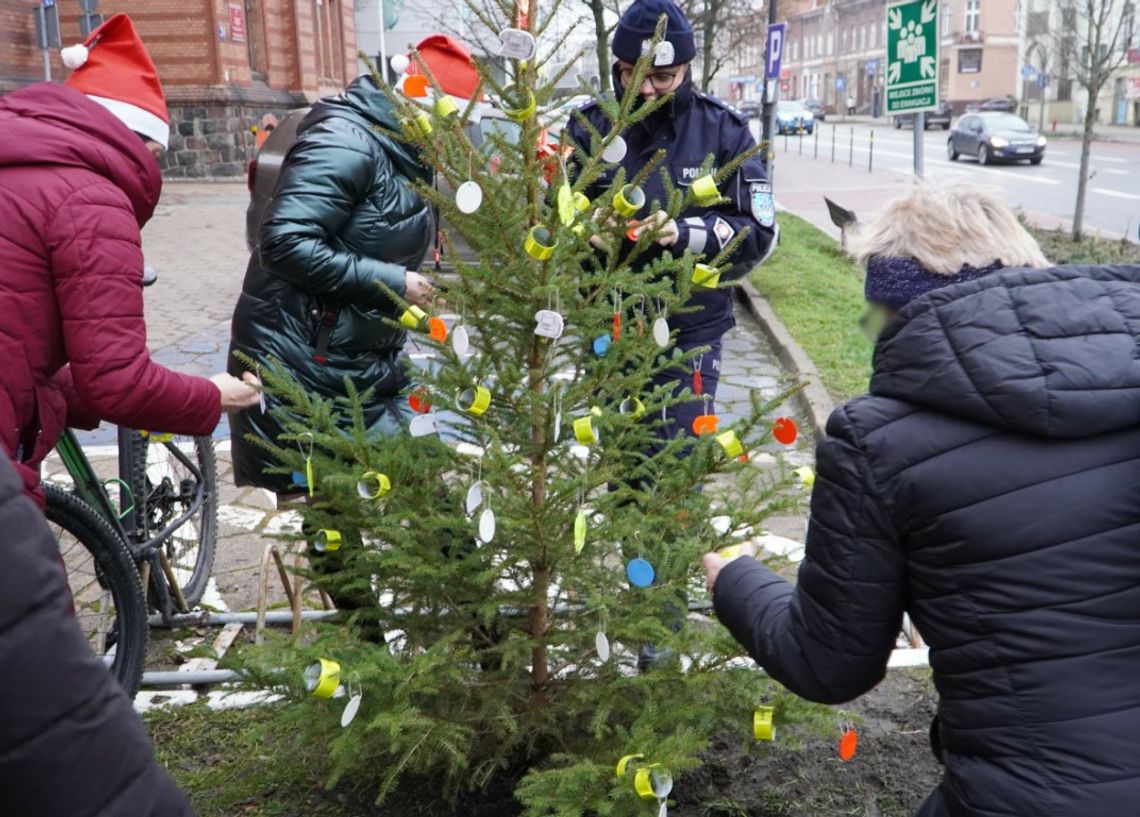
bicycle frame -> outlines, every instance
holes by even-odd
[[[74,493],[107,521],[115,532],[127,545],[137,563],[149,563],[151,582],[159,601],[159,611],[165,625],[170,625],[176,612],[187,612],[185,601],[177,587],[164,580],[168,565],[160,557],[159,546],[199,510],[205,502],[205,484],[201,471],[177,446],[163,443],[181,464],[186,467],[195,479],[197,488],[187,510],[152,537],[145,538],[145,524],[129,531],[122,519],[135,511],[137,503],[146,499],[131,496],[126,484],[119,480],[122,495],[129,497],[130,503],[126,510],[121,512],[113,504],[104,484],[100,481],[72,429],[65,429],[56,446],[64,466],[74,483]],[[172,603],[176,598],[179,606],[176,611]]]

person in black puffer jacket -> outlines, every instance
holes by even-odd
[[[362,391],[373,387],[373,399],[364,408],[365,423],[375,432],[388,437],[402,431],[403,407],[395,398],[408,383],[399,355],[407,334],[391,323],[404,309],[382,286],[413,304],[426,308],[434,297],[430,281],[412,270],[422,262],[435,233],[431,209],[413,187],[432,178],[413,148],[382,133],[381,129],[399,133],[400,127],[390,102],[367,74],[353,81],[343,94],[318,101],[299,127],[297,137],[287,154],[261,224],[258,247],[250,259],[242,292],[233,316],[229,368],[236,375],[249,368],[232,354],[239,351],[262,364],[273,359],[283,364],[306,390],[328,398],[343,394],[346,375]],[[304,491],[287,476],[265,473],[276,461],[247,437],[252,435],[275,442],[283,429],[269,413],[252,410],[231,418],[235,483],[267,488],[281,495]]]
[[[940,699],[931,741],[944,769],[944,780],[918,813],[926,817],[1133,817],[1140,806],[1140,680],[1140,346],[1140,265],[1048,267],[1037,246],[999,199],[962,184],[940,191],[919,188],[887,206],[879,218],[852,239],[852,249],[867,266],[867,299],[886,308],[889,317],[876,345],[870,393],[836,409],[817,448],[817,470],[804,560],[794,587],[751,558],[704,557],[717,615],[760,665],[790,690],[815,702],[842,703],[865,693],[882,679],[906,611],[925,638]]]
[[[0,573],[0,763],[0,815],[15,817],[194,817],[184,796],[154,759],[151,743],[126,694],[93,654],[74,617],[58,547],[37,505],[22,495],[23,485],[7,455],[0,451],[0,531],[4,532]]]

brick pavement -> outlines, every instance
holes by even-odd
[[[239,294],[248,256],[244,239],[244,214],[249,195],[242,183],[167,183],[154,218],[144,231],[145,260],[159,271],[159,281],[146,292],[146,314],[150,349],[155,359],[180,371],[208,375],[224,369],[232,310]],[[233,486],[227,425],[223,422],[216,433],[220,490],[219,535],[213,590],[207,600],[214,606],[237,610],[251,609],[256,603],[257,581],[263,550],[275,534],[297,532],[300,523],[294,514],[277,512],[274,499],[268,492]],[[788,384],[756,325],[743,309],[737,309],[739,325],[726,339],[720,394],[723,404],[721,415],[730,417],[747,407],[753,389],[768,399]],[[106,426],[81,438],[104,468],[113,463],[114,429]],[[803,540],[803,516],[772,518],[768,527],[773,533]],[[810,440],[804,437],[801,452],[790,452],[793,466],[810,460]],[[48,461],[44,476],[57,476],[60,468],[58,461]],[[275,587],[271,601],[282,602],[284,597]],[[761,465],[774,466],[774,458],[760,457]]]

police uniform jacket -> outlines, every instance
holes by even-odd
[[[642,169],[660,148],[668,151],[662,167],[676,186],[687,187],[706,172],[701,169],[710,155],[714,171],[756,146],[745,117],[719,100],[696,91],[688,78],[668,102],[646,119],[627,127],[621,134],[628,148],[619,164],[610,166],[585,192],[592,200],[612,187],[619,165],[628,179]],[[666,251],[679,255],[687,251],[711,259],[742,231],[746,233],[729,260],[732,267],[721,276],[722,281],[741,277],[765,259],[775,247],[778,233],[771,188],[758,154],[717,187],[727,201],[711,207],[691,206],[677,216],[679,236],[673,248],[653,248],[636,259],[639,267],[646,266]],[[731,288],[695,290],[688,304],[699,309],[670,317],[670,326],[679,331],[678,342],[685,346],[717,339],[734,325]],[[663,206],[668,194],[660,172],[654,172],[642,184],[647,204],[632,218],[643,219]],[[613,125],[596,102],[592,101],[581,108],[581,114],[605,137]],[[572,117],[567,131],[577,149],[589,154],[592,143],[587,129]]]

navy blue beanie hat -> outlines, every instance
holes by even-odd
[[[669,67],[690,63],[696,55],[693,29],[683,12],[672,0],[636,0],[622,16],[615,30],[612,46],[612,52],[616,58],[631,64],[637,62],[655,36],[658,23],[662,14],[668,18],[663,40],[656,47],[652,67]]]

